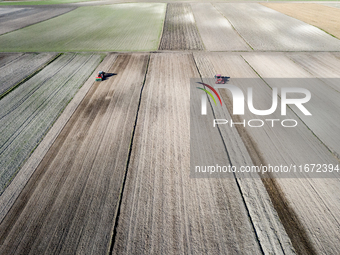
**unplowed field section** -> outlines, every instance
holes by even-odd
[[[108,251],[111,239],[117,202],[119,197],[123,179],[126,168],[126,164],[142,86],[149,57],[147,54],[134,54],[130,55],[119,55],[107,72],[117,74],[109,77],[105,81],[94,83],[90,90],[56,140],[27,184],[11,209],[1,224],[0,231],[1,254],[13,253],[18,254],[51,254],[55,253],[66,254],[104,254]]]
[[[189,177],[190,151],[189,78],[194,77],[199,77],[191,54],[154,54],[151,58],[142,97],[123,197],[113,251],[114,254],[226,254],[230,249],[238,253],[246,251],[252,254],[262,254],[236,183],[235,179],[195,179]],[[208,153],[219,153],[226,156],[217,132],[215,138],[206,147],[214,149]]]
[[[254,50],[269,51],[340,51],[340,41],[332,36],[313,26],[256,3],[238,3],[236,4],[222,3],[220,4],[215,4],[216,8],[226,17],[243,38]]]
[[[335,254],[339,253],[339,237],[337,233],[339,228],[338,215],[340,205],[336,195],[340,192],[338,178],[326,179],[293,178],[289,179],[275,178],[279,189],[270,186],[278,192],[270,195],[284,204],[276,204],[280,217],[298,252],[303,253],[310,253],[315,250],[319,253]],[[279,125],[274,128],[264,126],[263,128],[245,128],[241,134],[243,140],[252,156],[254,163],[275,165],[290,164],[302,165],[307,162],[337,164],[339,162],[308,128],[296,116],[292,111],[288,109],[286,118],[296,119],[300,124],[293,130],[284,128]],[[203,70],[211,66],[216,73],[225,73],[232,77],[239,78],[254,78],[258,77],[251,67],[247,64],[241,56],[235,54],[219,53],[212,53],[208,54],[194,54],[199,68]],[[253,85],[254,89],[254,100],[258,109],[268,109],[272,91],[265,82],[260,81]],[[259,53],[244,53],[243,56],[260,75],[266,76],[265,70],[272,74],[271,66],[274,62],[265,59],[265,54],[260,58],[256,58]],[[282,63],[277,71],[286,74],[290,77],[295,77],[296,73],[287,74],[284,70],[290,66],[299,72],[299,68],[292,62],[284,62],[276,59],[277,63]],[[230,106],[230,97],[219,89],[225,104]],[[242,89],[245,94],[250,82],[234,84]],[[265,118],[282,119],[281,113],[275,113]],[[244,119],[255,119],[260,117],[246,112]],[[286,199],[286,203],[278,199],[281,195]],[[289,212],[290,208],[293,212],[292,216]]]
[[[102,56],[89,54],[85,55],[66,54],[60,57],[49,65],[36,75],[0,100],[0,160],[1,164],[0,175],[0,192],[2,193],[5,187],[17,172],[19,168],[38,144],[43,137],[73,96],[100,62]]]
[[[266,6],[280,12],[292,17],[300,20],[317,27],[339,38],[340,38],[340,9],[313,3],[262,3]]]
[[[163,33],[161,41],[159,47],[160,50],[203,50],[204,48],[198,31],[195,23],[195,19],[193,14],[191,8],[190,4],[182,3],[168,3],[167,6],[165,21],[163,29]]]
[[[232,26],[228,20],[224,17],[214,8],[212,4],[208,3],[191,3],[192,10],[196,21],[196,24],[203,42],[206,49],[210,51],[250,51],[251,49],[243,39],[239,35]]]
[[[0,51],[9,52],[34,52],[51,51],[55,52],[80,51],[142,51],[157,50],[159,42],[165,14],[166,4],[160,3],[132,3],[128,4],[121,4],[79,8],[69,13],[29,27],[0,36]]]
[[[0,64],[0,93],[0,97],[18,83],[30,75],[35,71],[41,67],[47,62],[51,60],[56,54],[45,53],[37,54],[31,54],[27,53],[17,58],[10,60],[2,65]],[[3,62],[0,59],[0,63]]]
[[[48,19],[58,16],[71,11],[76,8],[2,8],[1,10],[7,10],[5,11],[0,11],[0,35],[6,33],[28,26]]]

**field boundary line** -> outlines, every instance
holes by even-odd
[[[159,49],[163,35],[165,22],[166,18],[168,3],[165,3],[166,7],[165,5],[165,11],[164,16],[163,23],[161,31],[159,38],[159,41],[157,46],[157,50],[159,50]]]
[[[220,15],[226,19],[230,24],[235,31],[250,48],[252,51],[256,51],[254,49],[246,40],[235,27],[233,24],[215,5],[217,3],[211,3],[212,5]],[[218,5],[221,2],[217,2]]]
[[[62,55],[62,53],[58,53],[48,61],[45,63],[44,63],[29,75],[28,76],[24,78],[12,87],[10,88],[6,91],[0,95],[0,100],[20,86],[22,84],[30,79],[37,74],[48,65],[55,61],[58,58]]]
[[[151,54],[149,54],[149,57],[147,62],[146,69],[142,86],[140,91],[140,95],[137,109],[136,114],[134,126],[132,131],[129,149],[126,165],[124,176],[118,201],[118,204],[116,208],[114,219],[114,223],[113,228],[111,232],[111,237],[110,244],[108,248],[108,254],[112,254],[113,252],[114,247],[117,234],[117,229],[120,215],[121,207],[123,199],[125,184],[126,183],[129,166],[130,161],[133,148],[133,142],[136,129],[138,120],[138,116],[142,99],[142,96],[148,72],[149,64],[150,64]]]
[[[0,197],[0,223],[1,223],[31,177],[54,142],[82,101],[83,100],[94,83],[97,72],[102,69],[108,69],[114,62],[118,54],[108,54],[97,67],[84,84],[79,90],[60,115],[39,145],[38,145],[24,164],[18,173],[11,182]]]

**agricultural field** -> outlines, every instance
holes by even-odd
[[[0,98],[1,98],[14,87],[19,83],[31,75],[36,71],[44,66],[48,62],[52,60],[56,55],[51,53],[42,53],[38,54],[34,53],[27,53],[25,54],[13,54],[6,58],[6,55],[2,57],[0,54],[0,74],[1,72],[0,81]],[[2,58],[4,59],[2,62]]]
[[[209,51],[251,51],[251,48],[247,44],[234,29],[228,20],[223,16],[214,8],[212,4],[208,3],[192,3],[191,5],[195,19],[198,30],[204,44],[205,48]]]
[[[59,6],[28,7],[32,1],[21,7],[0,7],[0,82],[0,254],[296,254],[340,254],[339,216],[340,202],[337,195],[340,191],[338,172],[329,172],[324,179],[316,173],[241,173],[196,175],[190,170],[193,163],[217,159],[221,164],[238,167],[245,166],[324,164],[340,165],[339,111],[340,75],[340,41],[337,37],[339,9],[317,3],[239,3],[208,1],[137,2],[97,1],[69,4],[72,0],[36,1],[40,5],[66,3]],[[215,85],[214,74],[230,75],[230,84],[236,85],[246,97],[250,85],[253,89],[254,108],[267,110],[271,107],[274,88],[303,87],[311,92],[312,98],[306,107],[313,115],[306,116],[294,105],[289,105],[285,117],[281,113],[281,94],[277,95],[278,109],[269,116],[256,115],[246,108],[243,116],[233,114],[233,102],[230,90],[218,89],[222,104],[207,96],[207,115],[202,115],[205,84]],[[294,119],[298,125],[293,128],[267,124],[260,128],[247,126],[211,125],[216,117],[240,123],[245,119]],[[94,81],[100,69],[108,73],[102,82]],[[295,79],[294,83],[286,83],[287,79]],[[195,91],[190,90],[194,79]]]
[[[296,19],[290,17],[266,7],[259,4],[253,3],[246,4],[244,3],[231,4],[227,3],[216,3],[215,6],[224,16],[228,18],[230,22],[236,30],[251,47],[257,51],[340,51],[340,41],[321,30],[313,26]]]
[[[5,188],[15,175],[23,163],[38,144],[45,134],[74,95],[101,60],[101,56],[90,54],[82,55],[70,54],[66,54],[61,56],[54,61],[37,74],[0,100],[0,159],[1,163],[0,182],[0,192],[2,193]]]
[[[0,35],[25,27],[29,26],[33,24],[41,22],[66,13],[71,11],[75,9],[73,6],[68,8],[0,8]]]
[[[0,36],[0,51],[5,52],[39,52],[46,51],[50,52],[81,51],[144,51],[157,49],[164,19],[166,4],[158,3],[145,3],[135,4],[131,3],[129,4],[122,4],[79,8],[73,11],[41,23]]]
[[[319,28],[336,37],[340,39],[340,9],[313,3],[310,4],[306,3],[263,3],[263,5],[287,15],[305,22]]]
[[[180,3],[169,3],[167,7],[162,37],[159,47],[160,50],[203,50],[204,48],[203,44],[201,40],[200,35],[195,24],[195,19],[193,14],[191,8],[190,4]]]
[[[139,99],[149,58],[149,54],[127,54],[115,56],[108,65],[107,72],[112,75],[102,82],[95,82],[77,109],[50,149],[22,192],[19,199],[24,203],[14,205],[8,215],[17,215],[16,228],[11,225],[12,217],[8,217],[3,220],[1,231],[1,253],[15,252],[20,253],[29,250],[33,253],[52,253],[56,251],[66,254],[77,252],[83,254],[90,250],[94,250],[98,254],[105,254],[110,246],[116,208],[125,172],[131,138],[139,103]],[[17,242],[10,241],[15,235]],[[20,197],[31,197],[25,201]],[[28,230],[23,232],[22,227]]]
[[[327,180],[315,179],[288,179],[276,178],[280,188],[278,192],[283,192],[296,214],[297,219],[293,225],[288,213],[280,216],[291,239],[298,251],[302,253],[315,249],[319,252],[325,249],[329,254],[340,248],[336,245],[328,246],[328,237],[333,242],[337,242],[339,237],[336,232],[339,225],[328,210],[322,213],[325,207],[333,207],[335,213],[340,204],[335,201],[336,197],[332,195],[338,186],[338,179],[326,179],[332,184],[328,187],[322,187]],[[247,127],[241,134],[243,140],[255,164],[268,164],[275,165],[295,163],[302,164],[306,162],[325,162],[337,164],[337,160],[313,133],[309,132],[309,128],[301,123],[296,129],[290,132],[281,127],[256,129]],[[281,58],[283,54],[264,54],[259,58],[260,53],[245,53],[241,56],[237,55],[212,53],[210,54],[195,54],[195,58],[202,76],[207,72],[203,69],[207,69],[219,73],[226,73],[235,78],[254,78],[258,77],[257,73],[269,83],[272,80],[264,77],[272,77],[278,74],[269,69],[274,63],[264,59],[276,56]],[[258,81],[256,85],[258,91],[254,96],[258,103],[257,107],[261,109],[268,109],[266,98],[270,98],[271,90],[266,83]],[[277,63],[281,63],[280,69],[292,67],[297,72],[282,72],[288,77],[302,77],[297,75],[301,70],[291,61],[281,62],[276,58]],[[309,247],[303,240],[305,234],[317,247]],[[236,84],[244,90],[249,86],[249,82]],[[320,212],[324,215],[322,219],[330,219],[326,224],[317,216]],[[228,102],[228,94],[221,92],[224,102]],[[294,118],[294,111],[287,112],[287,118]],[[304,233],[295,227],[303,229],[313,229],[309,232]],[[279,194],[271,194],[279,197],[271,197],[274,202],[277,198],[281,203]],[[246,119],[258,118],[258,116],[245,115]],[[323,234],[316,236],[310,234],[317,231]],[[281,119],[279,115],[270,115],[274,119]],[[313,208],[304,213],[305,208]],[[284,213],[283,207],[278,213]],[[318,204],[319,197],[322,202]],[[323,88],[327,90],[327,84]]]

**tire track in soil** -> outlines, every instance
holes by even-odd
[[[163,32],[159,48],[159,50],[205,50],[199,33],[196,25],[194,16],[192,12],[191,5],[187,3],[168,3],[166,13],[165,20],[163,28]]]
[[[117,203],[125,168],[132,131],[142,83],[146,69],[149,54],[120,54],[108,72],[118,74],[102,82],[96,82],[60,134],[4,219],[0,226],[1,245],[0,252],[5,253],[9,252],[39,254],[45,252],[49,254],[57,252],[64,254],[77,253],[83,254],[87,251],[92,251],[97,254],[104,254],[109,247],[112,227]]]

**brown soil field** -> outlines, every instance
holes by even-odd
[[[116,207],[126,166],[132,132],[135,121],[139,98],[149,56],[145,54],[128,54],[119,56],[108,71],[115,74],[104,81],[95,83],[42,161],[19,196],[16,202],[2,222],[0,229],[1,254],[15,253],[24,254],[59,253],[63,254],[76,253],[83,254],[94,249],[96,254],[104,254],[108,249],[111,239]]]
[[[338,38],[340,38],[340,9],[322,5],[314,3],[261,3],[263,5],[285,14],[294,18],[298,19],[307,23],[315,26],[325,31]]]
[[[0,35],[34,24],[69,12],[75,9],[75,7],[59,8],[52,8],[54,7],[46,8],[37,8],[32,7],[28,8],[20,8],[19,10],[11,12],[6,14],[0,15]]]
[[[206,178],[197,179],[189,177],[190,153],[190,125],[189,102],[201,97],[189,98],[189,78],[199,77],[191,54],[166,54],[151,55],[150,62],[142,97],[123,197],[112,254],[226,254],[230,252],[237,254],[245,252],[251,254],[262,254],[261,249],[268,253],[283,254],[292,254],[292,249],[289,241],[278,221],[278,217],[273,215],[268,200],[260,190],[261,180],[257,183],[245,180],[241,185],[233,178],[222,179]],[[219,133],[215,131],[200,146],[202,156],[207,157],[218,154],[228,162],[227,155]],[[266,213],[260,218],[255,216],[256,206],[264,206]],[[200,126],[202,133],[206,131],[205,126]],[[257,200],[252,198],[252,194],[256,194]],[[233,157],[237,157],[236,148]],[[241,192],[238,185],[243,186]]]
[[[340,206],[336,195],[339,191],[339,178],[316,179],[302,178],[277,178],[272,179],[273,183],[266,183],[266,187],[284,226],[298,254],[339,254],[339,236],[337,232],[339,225],[336,215]],[[299,165],[308,162],[327,162],[335,165],[339,163],[334,156],[309,129],[301,120],[295,130],[290,131],[278,126],[274,129],[268,127],[255,129],[248,127],[238,131],[255,165],[266,164],[276,165],[293,163]],[[222,53],[197,54],[194,55],[197,62],[218,73],[225,74],[235,78],[257,78],[259,73],[262,77],[284,75],[291,78],[305,72],[292,61],[283,61],[284,53],[242,53],[242,57],[238,54]],[[266,98],[270,97],[271,89],[265,82],[261,81],[256,84],[258,92],[254,96],[259,103],[258,108],[263,109],[268,109]],[[220,89],[224,101],[230,108],[230,97]],[[295,112],[288,110],[287,118],[296,118]],[[237,84],[244,92],[250,83]],[[259,118],[247,112],[244,118],[249,119]],[[272,118],[280,119],[281,115],[271,115]]]
[[[190,4],[182,3],[168,3],[166,13],[162,36],[161,41],[159,46],[159,50],[203,50],[204,48],[203,44],[196,26],[194,16],[192,12]]]

